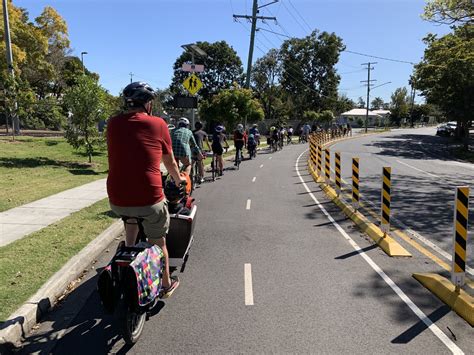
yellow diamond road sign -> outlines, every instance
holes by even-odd
[[[191,74],[183,83],[183,85],[188,92],[192,95],[194,95],[201,89],[203,85],[200,79],[195,74]]]

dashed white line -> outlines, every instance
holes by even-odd
[[[253,177],[252,182],[255,182],[256,181],[256,177]]]
[[[253,289],[252,280],[251,264],[249,263],[245,263],[244,266],[244,280],[245,300],[245,305],[254,305]]]
[[[439,327],[430,320],[424,313],[399,287],[363,250],[359,246],[344,230],[325,209],[317,199],[305,182],[301,175],[298,167],[301,156],[309,150],[306,150],[300,154],[296,161],[295,167],[298,176],[305,189],[316,204],[323,213],[343,236],[356,251],[389,286],[404,302],[438,339],[443,342],[448,349],[454,354],[465,354],[445,333],[441,331]]]
[[[430,173],[427,172],[423,170],[417,168],[409,164],[403,162],[399,160],[395,160],[399,163],[413,169],[423,173],[430,176],[438,178],[440,178],[440,176]]]
[[[260,167],[261,169],[263,166],[263,164],[261,164]]]
[[[270,156],[269,159],[270,160],[273,158]]]
[[[250,198],[249,200],[248,198],[246,205],[246,210],[250,210],[251,202]]]

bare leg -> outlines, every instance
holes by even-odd
[[[171,282],[169,268],[169,257],[166,245],[166,241],[165,237],[161,237],[163,238],[155,239],[149,239],[150,242],[159,246],[162,250],[164,255],[165,261],[165,266],[163,272],[163,287],[168,288],[171,284]]]
[[[204,177],[204,164],[202,159],[200,160],[199,161],[199,165],[198,163],[199,169],[200,178],[203,179]]]
[[[130,220],[134,224],[125,223],[125,234],[126,232],[125,245],[127,246],[131,246],[135,245],[135,243],[138,233],[139,229],[136,220],[132,219],[134,220]]]

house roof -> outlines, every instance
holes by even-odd
[[[366,115],[366,109],[363,109],[357,108],[343,113],[339,116],[361,116],[365,117]],[[380,115],[369,110],[368,115],[368,116],[373,117],[380,117]]]
[[[372,110],[373,113],[380,115],[387,115],[391,113],[390,110],[387,110],[382,109],[378,110]]]

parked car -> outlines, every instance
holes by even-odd
[[[444,136],[446,137],[454,135],[454,133],[457,127],[457,122],[453,121],[442,124],[437,127],[437,129],[436,136]]]

